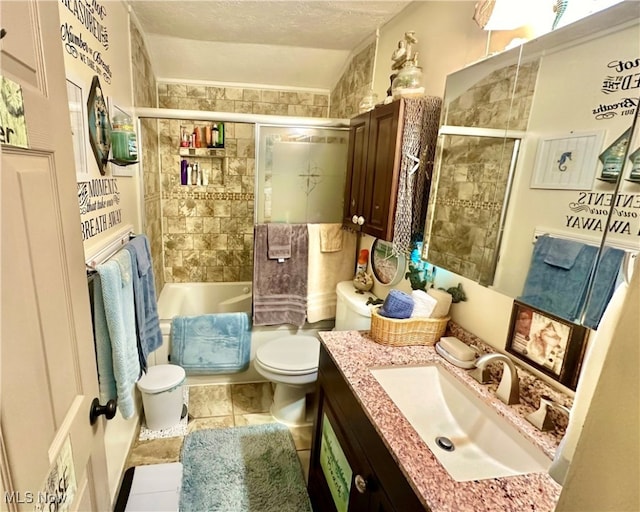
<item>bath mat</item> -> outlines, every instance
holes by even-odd
[[[187,375],[203,374],[234,373],[244,371],[248,368],[250,360],[251,328],[251,321],[248,313],[219,313],[194,316],[179,316],[173,318],[171,328],[171,362],[184,368]]]
[[[184,414],[179,423],[175,426],[167,429],[157,430],[150,430],[143,421],[140,426],[139,441],[154,439],[176,437],[181,437],[187,435],[188,414]],[[189,396],[188,385],[183,386],[183,402],[188,410]]]
[[[185,512],[207,511],[212,512],[312,512],[302,470],[290,432],[285,426],[276,423],[219,429],[210,429],[195,431],[187,435],[184,441],[181,459],[184,468],[180,511]]]

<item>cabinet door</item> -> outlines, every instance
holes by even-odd
[[[315,512],[395,512],[378,482],[361,446],[353,436],[349,434],[338,418],[344,418],[344,414],[337,405],[328,400],[322,387],[319,387],[319,405],[309,475],[309,492]]]
[[[369,140],[368,136],[370,113],[368,112],[351,119],[348,152],[347,174],[345,186],[343,223],[352,227],[358,226],[352,222],[352,218],[363,215],[362,210],[362,206],[364,194],[364,181],[366,170],[367,153]]]
[[[362,208],[364,219],[363,232],[388,241],[392,240],[401,152],[402,125],[401,121],[405,103],[401,100],[377,108],[372,111],[369,128],[368,150],[364,190],[364,201]]]

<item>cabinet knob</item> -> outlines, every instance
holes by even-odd
[[[352,218],[352,223],[357,224],[358,222],[358,216],[356,215],[355,214]]]
[[[363,494],[366,492],[367,488],[367,482],[365,478],[358,474],[359,475],[356,475],[354,480],[356,488],[359,493]]]
[[[365,220],[363,216],[361,216],[357,218],[357,224],[361,226],[365,223]]]

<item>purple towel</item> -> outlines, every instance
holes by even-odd
[[[301,327],[304,323],[306,315],[307,279],[308,271],[308,232],[306,224],[291,224],[291,248],[290,257],[283,261],[269,258],[267,248],[268,229],[266,224],[255,225],[254,232],[253,308],[253,325],[269,325],[290,324]]]

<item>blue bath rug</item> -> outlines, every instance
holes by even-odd
[[[290,432],[285,426],[276,423],[219,429],[210,429],[195,431],[187,435],[184,441],[181,459],[184,469],[180,505],[181,512],[312,512],[300,462]]]

